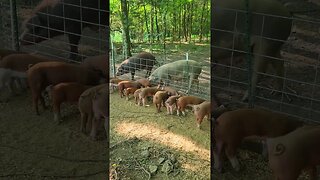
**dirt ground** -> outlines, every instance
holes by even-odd
[[[187,112],[187,117],[179,117],[176,115],[167,115],[164,107],[161,112],[157,113],[155,107],[149,102],[150,107],[139,107],[135,105],[133,99],[128,101],[124,98],[120,98],[118,93],[113,93],[110,97],[110,143],[111,177],[117,179],[149,179],[148,173],[151,172],[152,167],[156,168],[156,172],[150,175],[152,179],[209,179],[210,175],[210,125],[208,121],[204,120],[201,131],[198,129],[192,112]]]
[[[40,116],[37,116],[32,109],[31,97],[29,92],[25,92],[18,96],[11,98],[9,102],[0,104],[0,179],[61,179],[65,178],[76,179],[98,179],[96,180],[106,179],[108,165],[107,161],[108,155],[108,151],[106,150],[107,142],[104,134],[100,133],[100,140],[95,142],[90,140],[87,135],[82,134],[79,130],[80,126],[80,115],[76,106],[62,105],[64,120],[60,125],[53,120],[53,113],[48,110],[44,111],[40,108]]]

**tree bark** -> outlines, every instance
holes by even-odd
[[[121,0],[121,9],[122,11],[121,15],[122,27],[123,43],[124,49],[123,49],[126,53],[126,58],[132,56],[131,51],[131,46],[129,30],[129,22],[128,11],[127,0]]]

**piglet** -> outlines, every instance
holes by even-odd
[[[177,99],[181,97],[180,95],[173,95],[175,96],[170,96],[165,102],[167,110],[167,114],[169,115],[169,114],[173,115],[174,108],[176,107],[176,103]]]
[[[139,100],[139,95],[142,89],[141,87],[141,89],[137,89],[134,93],[134,95],[133,95],[135,100],[135,104],[140,105],[141,103],[140,98]]]
[[[146,106],[146,103],[147,97],[153,97],[159,89],[156,87],[149,87],[147,88],[143,88],[139,94],[139,102],[142,102],[142,105],[145,106]]]
[[[151,86],[150,81],[146,78],[142,78],[135,81],[136,82],[140,83],[143,87],[150,87]]]
[[[97,91],[95,95],[92,100],[92,107],[94,116],[92,124],[92,128],[91,131],[90,136],[92,140],[96,140],[97,138],[97,132],[100,127],[102,124],[102,122],[104,122],[106,133],[108,138],[108,127],[107,127],[109,123],[108,122],[108,107],[109,95],[107,91]]]
[[[311,180],[317,180],[317,175],[316,166],[320,164],[320,125],[315,126],[307,125],[289,133],[286,135],[274,138],[267,139],[267,144],[269,160],[269,165],[271,168],[276,179],[279,180],[296,180],[304,169],[309,169]]]
[[[60,83],[56,85],[52,86],[49,86],[50,92],[50,97],[52,100],[53,106],[54,120],[57,122],[61,122],[61,115],[60,108],[61,104],[66,102],[71,103],[78,103],[78,100],[80,96],[84,91],[93,86],[88,86],[78,83],[73,82],[69,83]]]
[[[102,84],[90,88],[84,91],[80,96],[78,105],[81,117],[81,122],[80,131],[83,131],[81,132],[86,133],[87,125],[87,123],[91,123],[92,124],[93,115],[92,104],[92,100],[96,93],[102,91],[108,91],[108,84]]]
[[[123,94],[124,89],[131,87],[137,88],[137,89],[141,88],[142,85],[141,84],[137,82],[127,81],[123,81],[118,83],[119,94],[121,98],[124,96],[124,92]]]
[[[127,100],[129,101],[129,97],[131,94],[135,94],[133,93],[139,88],[133,87],[128,88],[124,89],[124,95],[125,95]]]
[[[220,173],[222,170],[222,152],[225,148],[225,152],[234,169],[238,172],[240,169],[240,165],[236,157],[236,151],[239,146],[244,138],[252,136],[256,136],[263,139],[266,137],[275,137],[284,135],[290,132],[303,125],[303,123],[293,118],[283,114],[261,109],[255,108],[251,109],[247,108],[242,108],[244,109],[239,109],[225,112],[218,117],[214,122],[213,136],[213,140],[215,144],[213,151],[214,158],[215,162],[214,166]]]
[[[201,103],[205,101],[204,99],[194,96],[184,96],[180,97],[177,101],[177,114],[179,117],[181,111],[183,115],[184,117],[185,115],[185,109],[187,105],[196,105]]]
[[[155,104],[156,108],[158,113],[161,112],[161,105],[165,107],[165,102],[168,98],[169,96],[169,92],[165,91],[157,91],[153,97],[153,104]]]
[[[193,108],[194,114],[196,118],[197,123],[197,127],[200,129],[201,127],[200,126],[204,117],[207,116],[207,119],[210,120],[211,114],[211,105],[210,101],[206,101],[202,102],[202,103],[198,105],[194,105]]]

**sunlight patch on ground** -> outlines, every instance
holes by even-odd
[[[122,122],[118,124],[117,124],[115,128],[116,132],[122,135],[129,137],[134,137],[146,139],[155,141],[157,142],[181,151],[189,152],[204,160],[210,160],[210,151],[204,148],[202,148],[198,146],[193,142],[185,137],[173,133],[167,130],[158,128],[153,125],[149,124],[145,124],[130,122]]]

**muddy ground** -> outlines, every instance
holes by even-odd
[[[95,142],[89,139],[87,135],[82,134],[79,130],[80,126],[80,115],[77,106],[65,105],[62,107],[63,111],[64,121],[60,124],[54,121],[52,112],[49,110],[43,111],[42,108],[38,117],[32,109],[30,92],[24,92],[23,94],[16,97],[11,98],[9,102],[5,103],[0,103],[0,179],[57,179],[69,178],[78,179],[107,179],[107,170],[108,166],[107,159],[106,139],[104,134],[100,132],[100,140]]]

